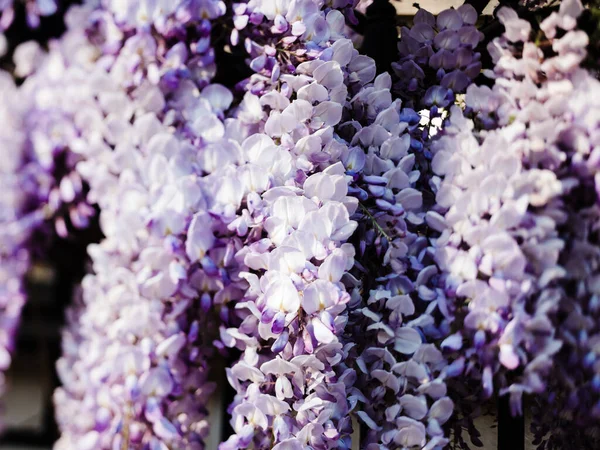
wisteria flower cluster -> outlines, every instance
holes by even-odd
[[[26,137],[22,131],[23,111],[18,102],[17,89],[10,75],[3,73],[1,81],[4,101],[0,111],[0,115],[7,125],[0,137],[0,144],[6,157],[2,160],[0,183],[3,192],[0,205],[0,274],[1,284],[0,293],[1,323],[0,346],[0,368],[3,372],[9,367],[16,333],[22,309],[25,303],[24,278],[28,268],[30,253],[28,245],[34,225],[40,221],[40,215],[37,211],[29,212],[29,200],[26,189],[31,189],[33,176],[28,174],[24,151]],[[0,389],[4,392],[4,378],[0,382]]]
[[[476,27],[477,13],[471,5],[467,4],[455,9],[445,10],[435,17],[422,8],[416,13],[413,28],[402,27],[402,40],[399,45],[399,61],[393,64],[393,69],[397,79],[394,89],[403,97],[418,106],[430,106],[446,107],[453,103],[453,93],[462,92],[472,83],[482,69],[481,54],[476,50],[483,37],[482,33]]]
[[[397,58],[389,73],[352,42],[365,6],[350,0],[146,1],[88,0],[65,13],[66,33],[43,46],[27,41],[13,52],[14,73],[2,73],[0,188],[0,372],[8,369],[26,293],[27,272],[52,242],[73,238],[74,230],[100,225],[102,240],[88,243],[90,269],[76,290],[62,337],[63,355],[56,365],[62,383],[53,396],[61,435],[56,450],[205,449],[210,429],[207,405],[219,376],[228,379],[234,401],[228,406],[229,433],[219,445],[219,450],[423,449],[468,448],[462,429],[477,437],[472,422],[484,403],[508,395],[513,415],[523,415],[523,399],[530,398],[533,432],[541,449],[595,448],[600,430],[600,308],[598,274],[600,251],[599,83],[586,61],[590,38],[580,25],[587,12],[580,0],[516,11],[504,6],[482,22],[497,24],[504,30],[487,43],[475,8],[468,4],[433,15],[421,8],[412,27],[401,28]],[[54,3],[27,2],[28,8],[42,15],[54,13]],[[12,2],[2,6],[2,20],[11,15]]]
[[[480,380],[483,393],[489,397],[500,387],[500,394],[510,394],[513,414],[522,414],[522,395],[536,393],[541,405],[537,410],[537,439],[548,448],[562,448],[575,439],[583,449],[592,444],[596,418],[593,383],[595,358],[586,345],[597,323],[589,282],[594,275],[593,225],[586,225],[596,207],[595,170],[592,162],[595,146],[593,142],[595,106],[585,107],[585,116],[590,128],[578,126],[581,110],[572,100],[597,90],[597,80],[579,65],[586,56],[587,35],[576,28],[576,20],[584,9],[578,1],[566,1],[540,25],[538,41],[545,39],[542,45],[531,42],[533,31],[529,23],[507,8],[498,10],[498,18],[507,31],[488,46],[496,65],[489,75],[494,81],[493,89],[471,85],[467,91],[465,113],[454,107],[444,133],[432,146],[434,172],[443,177],[436,195],[437,207],[445,210],[445,221],[450,227],[443,247],[438,246],[436,259],[440,268],[448,273],[444,286],[454,299],[454,313],[463,328],[445,340],[441,346],[456,351],[466,374]],[[546,442],[544,437],[554,422],[569,427],[586,422],[592,429],[582,438],[558,431]]]

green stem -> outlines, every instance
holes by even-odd
[[[379,234],[386,238],[389,242],[390,244],[392,243],[392,239],[380,225],[374,217],[369,211],[363,204],[359,202],[359,205],[361,209],[371,220],[379,232]]]

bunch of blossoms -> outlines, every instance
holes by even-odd
[[[342,367],[353,372],[357,380],[348,392],[351,403],[358,403],[357,414],[367,427],[360,448],[375,449],[384,446],[389,449],[412,448],[439,449],[449,442],[443,427],[453,413],[453,403],[448,396],[445,381],[447,362],[434,342],[447,335],[445,298],[443,290],[436,287],[439,275],[433,259],[427,234],[427,225],[435,231],[444,228],[440,217],[434,213],[425,214],[424,196],[427,180],[416,166],[417,156],[423,145],[418,139],[427,137],[428,131],[420,126],[420,116],[411,109],[401,107],[401,100],[391,101],[392,78],[385,72],[376,78],[375,82],[364,87],[351,101],[346,112],[348,120],[340,125],[340,134],[351,143],[342,156],[347,172],[353,179],[352,191],[360,200],[360,209],[354,217],[360,225],[352,240],[356,248],[357,262],[349,280],[353,281],[352,299],[349,305],[349,322],[345,329],[344,342],[347,355]]]
[[[55,393],[58,420],[63,434],[56,448],[119,448],[127,442],[133,448],[203,448],[203,440],[208,430],[204,406],[211,387],[206,381],[212,315],[206,313],[213,301],[235,296],[236,291],[228,287],[228,275],[223,268],[233,247],[199,247],[196,230],[205,231],[207,206],[204,191],[209,189],[202,176],[211,171],[211,160],[225,147],[232,156],[238,146],[236,131],[227,133],[222,118],[231,101],[231,94],[221,86],[209,85],[211,69],[202,70],[201,61],[194,60],[195,70],[183,73],[187,78],[171,85],[162,82],[172,66],[161,66],[158,62],[169,64],[174,59],[153,57],[148,51],[158,48],[154,44],[163,38],[155,27],[128,28],[124,45],[116,44],[117,53],[100,56],[86,83],[97,100],[96,109],[82,110],[77,120],[98,120],[72,144],[85,159],[76,168],[90,186],[88,198],[101,208],[100,224],[106,237],[100,245],[90,247],[94,270],[83,282],[82,301],[70,312],[71,324],[64,336],[64,355],[58,366],[64,386]],[[68,33],[85,39],[86,34],[97,48],[107,44],[110,21],[98,22],[98,17],[112,17],[99,8],[79,22],[90,28],[72,27]],[[144,50],[127,67],[124,55],[136,50]],[[196,16],[189,21],[188,27],[202,20]]]
[[[456,372],[456,365],[449,365],[438,348],[439,342],[449,335],[451,317],[442,285],[444,273],[439,273],[434,258],[436,239],[447,226],[433,203],[436,185],[431,168],[431,155],[428,146],[444,107],[453,102],[456,94],[463,92],[470,82],[468,78],[453,90],[435,85],[447,74],[441,70],[438,79],[422,77],[420,86],[435,86],[427,91],[426,101],[416,100],[409,91],[400,92],[408,106],[426,105],[429,109],[418,113],[396,101],[392,102],[391,79],[386,73],[359,92],[348,105],[345,122],[340,128],[340,134],[351,143],[351,150],[343,156],[346,167],[353,180],[351,192],[361,200],[361,208],[355,218],[359,223],[359,231],[354,238],[358,261],[352,274],[362,282],[355,282],[355,292],[359,288],[363,295],[355,295],[350,308],[350,324],[347,328],[348,356],[346,364],[356,368],[359,378],[350,398],[364,402],[364,410],[358,413],[369,429],[362,444],[374,447],[401,448],[413,446],[438,448],[448,443],[448,429],[459,429],[455,437],[460,441],[462,421],[451,419],[454,403],[447,395],[446,378]],[[471,6],[465,5],[458,10],[442,11],[437,20],[444,30],[437,39],[439,45],[445,42],[456,51],[440,50],[435,58],[451,58],[454,53],[471,64],[472,77],[480,71],[479,54],[473,51],[482,36],[473,25],[478,15]],[[406,29],[399,45],[400,50],[418,46],[423,54],[429,53],[431,43],[423,39],[420,45]],[[416,18],[417,29],[433,31],[436,18],[422,9]],[[457,70],[445,78],[449,83],[467,76]],[[405,54],[400,63],[410,64]],[[470,430],[476,435],[471,422],[467,420]],[[356,343],[355,335],[366,337]]]
[[[348,216],[356,211],[357,199],[348,196],[348,179],[338,161],[347,144],[333,133],[339,122],[348,92],[371,80],[375,72],[374,61],[357,54],[349,40],[340,37],[344,19],[340,12],[312,2],[298,2],[280,7],[296,28],[320,24],[329,28],[317,34],[302,32],[287,39],[271,38],[276,45],[271,63],[257,64],[253,58],[250,66],[260,71],[245,84],[249,91],[236,116],[243,121],[253,119],[255,133],[242,144],[249,154],[281,154],[277,159],[271,158],[273,177],[252,180],[238,175],[240,185],[251,183],[252,191],[237,200],[235,207],[220,207],[222,219],[246,241],[236,257],[238,264],[247,266],[244,298],[236,305],[241,325],[222,329],[222,340],[228,346],[235,346],[243,351],[242,357],[227,373],[238,393],[230,410],[235,434],[222,444],[222,449],[257,448],[349,448],[351,428],[347,389],[354,379],[352,370],[340,374],[335,371],[344,356],[340,336],[346,321],[345,304],[350,300],[341,279],[353,264],[354,248],[345,242],[357,226]],[[269,30],[274,26],[267,9],[260,12],[259,29]],[[307,14],[303,16],[289,13],[300,5]],[[208,198],[225,198],[218,190]],[[271,34],[265,31],[265,41],[269,43]],[[228,219],[225,214],[229,210],[236,214]],[[239,9],[238,17],[250,12]],[[276,36],[289,31],[273,31]],[[259,7],[273,6],[264,1]],[[238,171],[250,170],[242,166]]]
[[[4,391],[4,372],[10,366],[15,336],[26,297],[24,290],[24,278],[29,267],[31,249],[29,244],[34,230],[44,218],[43,211],[37,209],[37,205],[32,199],[36,186],[34,175],[28,167],[25,149],[26,136],[23,132],[22,120],[25,112],[19,100],[18,90],[9,74],[2,72],[0,76],[0,89],[3,94],[3,101],[0,110],[0,117],[5,125],[0,133],[0,150],[3,156],[0,166],[0,187],[3,193],[0,197],[0,394]]]
[[[68,142],[76,133],[72,121],[73,117],[65,108],[67,103],[78,102],[78,89],[72,89],[81,80],[74,77],[65,80],[62,73],[69,59],[85,59],[86,50],[77,43],[69,41],[63,44],[65,52],[53,51],[53,58],[47,58],[35,44],[24,44],[15,51],[16,75],[26,76],[39,69],[35,76],[28,78],[22,86],[17,89],[7,74],[3,74],[2,89],[5,99],[2,115],[7,126],[2,139],[3,154],[5,159],[1,178],[4,195],[0,224],[2,240],[2,255],[4,300],[0,319],[2,323],[2,347],[5,352],[12,348],[12,341],[18,325],[21,311],[26,299],[21,281],[33,259],[43,256],[54,236],[65,237],[68,232],[68,224],[78,228],[86,227],[94,211],[84,200],[84,189],[81,178],[73,171],[77,158],[68,151]],[[11,360],[6,352],[3,356],[2,370],[6,369]],[[71,94],[69,102],[64,101],[65,90]]]
[[[598,219],[599,210],[598,133],[600,117],[598,107],[591,99],[599,92],[600,84],[593,74],[580,67],[586,56],[588,37],[583,31],[577,29],[577,20],[584,10],[579,1],[568,1],[563,3],[558,11],[551,14],[540,26],[548,42],[541,43],[552,47],[545,49],[541,70],[549,80],[562,88],[557,92],[548,88],[547,93],[560,108],[552,109],[556,127],[553,132],[556,145],[563,154],[563,162],[555,170],[561,179],[568,180],[569,188],[564,194],[565,211],[567,218],[559,231],[565,242],[565,246],[560,255],[560,262],[565,271],[558,311],[552,316],[557,338],[563,343],[560,351],[555,355],[553,369],[544,395],[538,397],[533,411],[534,431],[539,444],[548,449],[557,449],[572,446],[579,448],[592,448],[598,445],[600,409],[600,367],[597,346],[600,338],[597,282],[599,262]]]
[[[498,10],[498,17],[507,30],[488,46],[496,67],[488,73],[494,80],[493,88],[471,86],[467,91],[466,104],[474,120],[465,118],[459,108],[453,107],[441,138],[432,143],[433,169],[444,180],[436,180],[438,212],[443,213],[448,228],[437,241],[436,262],[446,274],[445,285],[456,332],[441,344],[452,357],[458,372],[480,381],[483,397],[490,397],[493,393],[510,394],[512,414],[522,414],[522,393],[535,393],[544,399],[551,368],[554,377],[553,361],[567,340],[552,322],[561,316],[560,309],[574,307],[564,292],[571,276],[564,257],[571,254],[570,233],[564,231],[572,221],[569,210],[578,204],[577,193],[593,182],[593,174],[579,168],[594,165],[585,161],[592,148],[572,137],[573,120],[577,113],[568,106],[576,86],[588,87],[589,74],[578,67],[585,56],[586,34],[573,29],[582,8],[578,0],[562,2],[559,13],[552,15],[541,25],[556,56],[545,54],[543,48],[530,41],[532,26],[506,7]],[[557,23],[567,34],[557,40],[552,31]]]
[[[421,8],[414,17],[414,24],[412,28],[402,27],[399,46],[400,60],[392,65],[395,76],[394,91],[406,101],[406,105],[415,108],[422,106],[431,107],[445,107],[453,103],[455,94],[464,91],[480,73],[482,67],[480,59],[481,55],[476,49],[484,35],[476,28],[477,12],[471,5],[465,4],[456,9],[443,10],[437,17]]]

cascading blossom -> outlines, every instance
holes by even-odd
[[[92,7],[81,19],[82,27],[72,26],[66,36],[87,40],[93,48],[113,51],[102,56],[89,71],[76,67],[88,78],[87,107],[78,111],[77,117],[83,128],[72,141],[70,148],[83,158],[76,170],[91,187],[87,198],[101,209],[100,224],[106,239],[89,249],[95,271],[83,280],[81,299],[70,312],[70,325],[64,335],[64,356],[58,363],[63,385],[56,393],[57,417],[63,433],[55,448],[120,448],[125,445],[141,448],[204,448],[203,440],[208,433],[205,405],[213,386],[207,381],[214,322],[208,312],[213,301],[227,295],[227,283],[215,267],[228,258],[222,248],[207,247],[197,252],[194,230],[202,224],[207,205],[203,175],[210,170],[209,146],[235,148],[234,135],[224,136],[223,114],[233,97],[220,85],[210,85],[212,59],[186,58],[187,44],[174,45],[164,53],[165,34],[157,34],[160,16],[152,29],[139,25],[134,34],[128,21],[111,20],[111,15]],[[195,16],[186,18],[179,29],[195,33],[198,25],[206,28],[203,9]],[[168,78],[173,69],[182,77]],[[175,18],[166,14],[167,22]]]
[[[0,89],[3,94],[3,101],[0,110],[0,117],[5,125],[0,133],[0,149],[4,156],[0,164],[0,188],[2,192],[0,199],[0,393],[4,392],[4,373],[11,364],[15,336],[19,323],[22,309],[26,300],[24,289],[24,278],[29,266],[30,253],[29,240],[36,227],[44,218],[39,210],[33,209],[30,195],[35,193],[34,175],[28,170],[25,148],[26,137],[22,125],[24,109],[19,101],[18,90],[9,74],[0,72]]]
[[[385,73],[354,96],[348,108],[347,120],[339,130],[352,146],[344,158],[348,172],[355,179],[350,191],[362,201],[358,216],[359,232],[355,237],[359,264],[353,274],[361,283],[354,283],[354,300],[350,305],[350,322],[347,333],[349,357],[346,363],[356,367],[359,378],[350,394],[351,401],[363,403],[364,410],[357,413],[369,429],[361,443],[369,448],[403,448],[407,447],[440,448],[448,444],[450,427],[459,430],[454,442],[460,442],[460,423],[450,419],[453,414],[453,401],[448,397],[445,379],[455,375],[456,367],[447,363],[438,342],[449,335],[452,316],[448,308],[443,282],[446,274],[438,269],[434,260],[438,237],[448,227],[433,201],[439,183],[432,174],[429,142],[446,107],[471,81],[458,69],[446,75],[444,69],[437,72],[437,80],[444,79],[443,84],[427,91],[426,99],[441,91],[442,101],[423,101],[430,109],[417,112],[410,108],[402,108],[400,100],[392,101],[392,79]],[[471,6],[465,5],[458,10],[445,11],[437,19],[441,33],[435,46],[439,50],[432,63],[438,58],[454,61],[458,54],[480,71],[479,54],[473,52],[482,36],[473,25],[478,15]],[[428,40],[415,40],[415,36],[405,29],[400,42],[401,60],[396,69],[415,63],[408,56],[408,48],[419,47],[422,58],[433,53]],[[415,20],[415,27],[433,33],[436,17],[421,9]],[[419,84],[415,79],[413,88],[400,94],[409,106],[422,104],[413,97]],[[423,73],[420,83],[428,87],[432,81]],[[456,40],[447,50],[439,46],[448,40]],[[463,78],[465,83],[450,86],[452,80]],[[355,343],[355,335],[364,337]],[[444,67],[449,73],[454,66]]]
[[[298,53],[294,73],[286,73],[287,67],[264,77],[264,67],[252,67],[262,72],[249,81],[247,93],[237,112],[237,117],[255,124],[256,130],[242,145],[253,160],[269,162],[271,175],[267,178],[248,173],[250,168],[243,166],[237,169],[242,186],[251,182],[252,191],[237,198],[236,209],[219,206],[221,220],[230,221],[228,228],[246,238],[246,247],[237,252],[237,259],[247,270],[241,274],[247,281],[244,296],[236,305],[241,325],[223,329],[222,340],[228,346],[235,346],[244,352],[242,357],[227,373],[238,394],[231,408],[234,435],[221,445],[221,449],[262,448],[350,448],[351,422],[346,394],[347,384],[352,382],[351,373],[339,375],[334,371],[343,358],[339,337],[347,320],[345,304],[350,299],[340,278],[353,266],[354,248],[345,242],[352,234],[357,224],[349,219],[357,207],[356,199],[347,195],[349,178],[338,161],[346,145],[334,132],[334,126],[339,123],[349,87],[370,81],[375,73],[374,61],[359,55],[348,39],[320,40],[313,54]],[[343,23],[341,12],[334,10],[316,11],[324,23]],[[237,209],[241,204],[246,207],[230,219],[224,213]],[[220,191],[215,191],[211,198],[221,199]]]
[[[348,392],[351,403],[358,403],[357,414],[368,429],[361,442],[362,448],[441,448],[449,442],[442,427],[453,413],[453,402],[446,396],[445,373],[447,363],[434,341],[444,335],[444,291],[435,287],[439,275],[434,263],[427,238],[420,235],[426,222],[432,226],[434,221],[423,211],[423,192],[417,189],[422,182],[415,153],[423,147],[416,144],[413,135],[423,135],[419,115],[410,109],[402,109],[400,100],[392,101],[390,93],[392,80],[388,73],[378,76],[373,84],[365,86],[352,100],[348,109],[349,120],[340,126],[342,135],[348,139],[351,146],[343,157],[348,172],[355,180],[354,192],[361,201],[356,219],[359,223],[359,231],[354,238],[359,264],[349,279],[354,281],[353,297],[349,307],[349,322],[346,328],[344,344],[348,354],[343,367],[351,366],[357,380]]]
[[[477,12],[471,5],[465,4],[456,9],[443,10],[437,17],[423,9],[419,9],[414,18],[413,28],[402,27],[399,46],[400,60],[392,65],[396,78],[394,90],[414,108],[421,106],[432,107],[446,107],[453,103],[455,94],[464,91],[481,72],[481,55],[476,49],[484,35],[476,28]]]
[[[65,61],[57,51],[55,60],[43,62],[44,56],[35,44],[29,43],[15,50],[16,72],[23,77],[39,69],[39,74],[29,79],[18,89],[9,75],[2,71],[2,85],[3,101],[2,116],[5,126],[1,140],[3,159],[0,179],[3,194],[0,206],[0,250],[2,289],[2,310],[0,317],[2,363],[0,369],[4,371],[8,368],[22,309],[26,301],[24,278],[32,261],[37,257],[43,257],[55,235],[66,237],[70,226],[85,228],[95,211],[83,200],[83,187],[81,179],[73,170],[77,157],[69,152],[65,146],[68,136],[73,136],[72,116],[63,114],[62,107],[57,107],[55,94],[69,84],[61,85]],[[76,42],[65,40],[61,47],[70,50],[72,59],[81,57],[82,51]]]
[[[585,57],[589,39],[586,33],[577,28],[577,20],[585,10],[579,0],[570,0],[562,3],[559,9],[548,16],[539,26],[553,50],[545,50],[539,66],[529,65],[533,77],[543,75],[540,91],[546,113],[540,117],[551,131],[546,137],[546,144],[555,160],[554,171],[565,187],[563,191],[564,219],[558,231],[565,243],[560,253],[559,262],[564,271],[561,280],[559,293],[560,299],[557,310],[551,317],[557,338],[562,344],[560,351],[554,357],[551,375],[546,381],[545,395],[536,397],[533,426],[537,442],[546,448],[557,449],[572,446],[583,448],[596,446],[599,429],[598,422],[600,410],[598,353],[594,348],[598,339],[598,314],[596,281],[598,270],[598,179],[598,107],[588,100],[599,90],[600,84],[593,74],[580,67]],[[513,26],[506,24],[507,29],[516,29],[514,15],[509,17]]]
[[[586,280],[594,274],[595,253],[587,251],[575,257],[574,248],[589,249],[595,232],[588,220],[594,214],[595,202],[585,191],[594,192],[595,167],[592,139],[587,135],[592,115],[573,102],[595,91],[597,82],[579,65],[585,57],[587,34],[575,29],[576,19],[583,9],[579,0],[563,1],[559,11],[549,16],[540,26],[551,47],[550,53],[530,40],[531,25],[507,7],[500,10],[498,16],[506,29],[504,35],[491,43],[489,50],[495,62],[493,88],[470,86],[466,98],[467,112],[474,117],[474,122],[468,119],[455,107],[440,139],[432,144],[434,172],[444,177],[437,192],[437,204],[445,210],[445,221],[450,228],[438,242],[437,263],[448,275],[444,286],[452,299],[456,332],[441,344],[446,351],[456,351],[464,373],[481,381],[484,397],[496,392],[510,395],[513,414],[522,414],[522,394],[536,394],[543,400],[548,389],[556,389],[546,407],[538,410],[547,425],[552,414],[558,417],[571,414],[571,423],[582,424],[580,417],[593,417],[592,409],[580,410],[584,404],[592,408],[593,353],[588,350],[588,332],[594,333],[593,287]],[[558,445],[569,433],[559,434],[557,440],[551,437],[548,445]],[[538,427],[540,443],[548,428]],[[562,37],[557,37],[557,28],[562,29]],[[580,119],[587,123],[583,130]]]

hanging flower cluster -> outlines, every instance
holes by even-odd
[[[7,156],[0,166],[0,341],[0,370],[7,369],[25,296],[24,281],[31,262],[48,248],[47,241],[89,226],[97,214],[103,238],[87,247],[91,265],[68,311],[58,369],[62,384],[54,396],[61,435],[55,449],[204,449],[209,430],[207,404],[214,389],[212,367],[217,359],[226,361],[226,376],[235,396],[228,409],[230,430],[219,450],[350,449],[358,425],[361,449],[376,450],[467,448],[460,429],[471,427],[479,402],[509,394],[513,414],[522,414],[523,395],[534,397],[533,428],[541,448],[594,447],[600,421],[600,304],[598,298],[600,183],[598,134],[600,119],[594,93],[600,93],[600,83],[584,64],[589,37],[577,24],[584,11],[580,0],[564,0],[559,7],[535,9],[546,13],[539,27],[505,6],[495,13],[505,31],[483,50],[476,9],[469,4],[434,15],[420,9],[411,28],[403,27],[392,73],[378,73],[376,62],[355,49],[348,26],[356,26],[352,0],[179,0],[174,2],[90,0],[66,13],[67,32],[43,49],[35,43],[23,43],[14,54],[15,75],[25,80],[19,87],[3,72],[0,147]]]
[[[293,33],[268,55],[267,50],[251,59],[250,67],[258,73],[250,78],[249,91],[237,113],[240,120],[247,120],[252,104],[260,105],[256,132],[242,144],[255,163],[238,168],[239,180],[250,187],[241,202],[245,207],[228,227],[244,238],[246,246],[237,251],[236,258],[246,269],[240,274],[246,282],[243,298],[236,304],[240,325],[234,328],[224,328],[221,337],[225,345],[243,350],[242,358],[228,370],[228,377],[237,394],[231,410],[234,435],[221,445],[221,449],[266,448],[286,449],[319,448],[350,448],[351,420],[346,391],[352,380],[350,375],[338,377],[336,369],[343,358],[341,335],[347,320],[346,304],[351,299],[342,282],[343,275],[353,266],[355,248],[347,242],[358,225],[349,218],[357,209],[357,198],[348,195],[349,178],[339,160],[348,145],[334,133],[350,91],[371,80],[375,73],[374,61],[358,54],[350,41],[341,36],[344,20],[339,10],[320,9],[310,1],[287,12]],[[268,21],[273,19],[267,9],[250,11],[249,3],[245,11],[241,6],[235,21],[243,21],[244,14],[262,14],[253,20],[275,37],[289,28],[285,22],[279,29]],[[288,58],[298,61],[297,68],[286,65]],[[236,30],[231,39],[239,38]]]
[[[10,364],[14,337],[26,299],[24,292],[25,278],[32,259],[45,254],[55,237],[65,237],[74,229],[87,227],[96,211],[85,201],[85,188],[82,178],[75,172],[75,165],[81,158],[68,147],[79,131],[73,112],[80,107],[80,89],[74,89],[75,83],[83,83],[80,73],[70,73],[65,77],[65,69],[70,63],[67,53],[74,59],[84,61],[89,48],[87,41],[78,42],[65,38],[64,41],[51,43],[56,48],[51,57],[47,57],[36,43],[24,43],[14,51],[15,71],[21,78],[36,73],[17,88],[9,73],[1,72],[3,100],[1,115],[5,124],[0,143],[3,155],[1,183],[3,192],[0,213],[0,255],[2,278],[2,314],[0,322],[0,348],[2,352],[0,371],[5,371]],[[68,99],[63,96],[66,91],[71,94]]]
[[[422,8],[416,13],[413,28],[403,27],[401,31],[402,38],[399,47],[399,61],[393,64],[393,69],[397,79],[394,88],[402,98],[409,100],[416,106],[430,106],[446,107],[453,103],[454,93],[463,92],[479,74],[482,68],[481,55],[476,49],[483,36],[476,26],[477,13],[471,5],[465,4],[456,9],[445,10],[435,17]]]
[[[120,448],[124,445],[154,448],[201,448],[208,432],[205,405],[213,387],[207,380],[207,358],[212,352],[211,336],[217,336],[209,311],[213,296],[223,295],[226,284],[216,267],[227,256],[197,235],[206,231],[208,180],[203,176],[213,168],[206,156],[213,149],[227,146],[235,151],[235,136],[226,136],[221,118],[231,102],[231,95],[223,86],[209,84],[214,67],[210,49],[203,43],[194,56],[188,57],[191,45],[170,44],[169,34],[195,35],[199,40],[210,32],[210,21],[224,12],[223,3],[200,5],[182,23],[172,24],[174,15],[183,9],[148,11],[132,2],[130,15],[123,17],[96,10],[90,14],[91,31],[72,28],[68,33],[85,38],[84,32],[92,34],[93,40],[113,49],[91,75],[87,124],[95,120],[88,136],[80,136],[76,146],[84,159],[76,168],[90,186],[88,199],[98,204],[104,241],[89,248],[95,273],[83,279],[81,298],[70,313],[71,323],[64,336],[64,357],[57,363],[64,386],[56,392],[57,417],[64,432],[56,448]]]
[[[593,278],[597,265],[595,243],[597,198],[594,135],[597,124],[595,104],[582,108],[579,103],[598,89],[597,79],[579,66],[586,56],[587,34],[575,27],[584,7],[577,1],[566,1],[542,23],[536,37],[529,23],[507,8],[500,9],[497,16],[507,31],[488,46],[496,67],[488,74],[494,81],[493,88],[469,86],[466,97],[466,116],[455,106],[441,138],[432,143],[434,173],[443,178],[436,196],[437,207],[443,209],[450,232],[435,256],[440,268],[447,273],[445,288],[451,296],[457,331],[442,343],[442,347],[455,353],[465,375],[480,380],[483,394],[487,397],[498,391],[510,395],[513,414],[522,414],[522,394],[537,394],[540,404],[533,417],[538,441],[549,448],[560,448],[579,441],[581,449],[591,445],[597,421],[596,357],[590,346],[598,323],[594,302]],[[582,437],[572,433],[574,427],[591,427]],[[560,422],[560,427],[546,440],[548,432]]]
[[[453,403],[446,395],[445,374],[446,360],[432,342],[444,335],[443,292],[435,287],[438,271],[432,259],[427,238],[417,235],[427,220],[422,192],[418,190],[421,174],[415,157],[422,148],[412,135],[423,135],[419,125],[419,115],[410,109],[402,109],[400,100],[392,101],[390,93],[391,81],[389,74],[382,74],[355,96],[349,106],[352,112],[365,111],[361,121],[354,120],[344,123],[341,127],[353,146],[344,157],[349,174],[355,179],[355,192],[361,203],[357,216],[359,228],[355,236],[358,257],[351,284],[354,290],[345,337],[348,356],[343,365],[351,367],[357,379],[349,398],[360,405],[357,414],[369,429],[362,444],[369,449],[379,448],[381,444],[389,448],[437,448],[449,443],[442,427],[452,415]]]
[[[6,125],[0,133],[0,148],[5,156],[0,164],[0,187],[3,193],[0,200],[0,369],[4,372],[10,365],[16,330],[18,326],[22,309],[25,303],[24,278],[29,265],[30,250],[27,244],[35,226],[40,220],[40,213],[36,210],[30,213],[30,200],[27,194],[32,188],[31,176],[27,167],[24,148],[26,137],[22,131],[23,112],[18,101],[17,89],[9,74],[1,73],[0,88],[3,94],[3,101],[0,107],[0,116]],[[4,374],[0,380],[0,391],[4,393]]]

